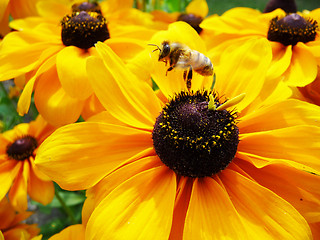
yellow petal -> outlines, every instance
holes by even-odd
[[[80,99],[85,99],[89,97],[93,92],[92,88],[88,80],[86,68],[86,61],[90,55],[85,51],[77,47],[73,46],[66,47],[57,54],[57,70],[59,78],[61,85],[64,90],[70,97]]]
[[[129,240],[132,239],[153,239],[157,240],[168,239],[170,233],[176,190],[176,177],[173,171],[169,170],[166,166],[161,166],[140,173],[121,184],[105,198],[95,210],[91,216],[88,222],[86,234],[86,239],[120,239],[124,237]]]
[[[85,227],[81,224],[78,224],[67,227],[60,232],[50,237],[50,240],[67,240],[65,239],[72,240],[84,240],[85,234]]]
[[[315,140],[320,134],[320,127],[304,125],[296,126],[261,132],[241,134],[240,138],[241,140],[238,146],[238,151],[245,153],[251,154],[276,161],[277,160],[287,160],[303,164],[318,171],[320,170],[320,164],[319,160],[320,152],[320,142]]]
[[[228,98],[233,98],[243,93],[246,94],[245,98],[235,107],[239,112],[252,102],[258,96],[265,81],[266,69],[268,68],[271,61],[271,49],[267,39],[252,39],[247,41],[242,46],[234,46],[227,49],[221,59],[221,63],[217,69],[216,67],[216,81],[215,88],[220,95],[224,95]]]
[[[312,53],[307,50],[303,48],[299,47],[299,43],[298,45],[294,46],[293,51],[290,67],[288,69],[285,73],[285,80],[288,85],[293,86],[297,86],[302,87],[312,82],[316,78],[317,74],[317,63],[314,56],[313,57]]]
[[[186,12],[189,14],[193,14],[201,16],[203,18],[205,18],[208,14],[209,10],[208,5],[206,1],[207,0],[194,0],[190,2],[186,8]]]
[[[228,239],[250,239],[247,233],[244,225],[239,215],[233,205],[226,191],[212,178],[205,178],[201,179],[196,179],[193,186],[191,197],[185,223],[185,227],[183,235],[183,239],[189,240],[200,239],[219,239],[223,238]],[[253,236],[249,236],[253,239]]]
[[[18,165],[14,160],[6,160],[0,164],[0,180],[1,184],[0,193],[0,199],[3,199],[8,192],[11,186],[19,171],[20,166],[20,162]]]
[[[226,190],[235,208],[240,216],[249,235],[249,239],[295,239],[299,240],[312,239],[310,228],[305,220],[294,207],[277,195],[268,189],[232,170],[224,169],[221,174],[221,179]],[[258,237],[250,237],[250,235],[256,236]]]
[[[269,189],[287,201],[301,213],[308,222],[315,222],[320,221],[320,189],[319,187],[320,177],[316,175],[308,173],[309,172],[299,170],[287,165],[279,163],[270,164],[258,169],[252,164],[247,161],[237,161],[237,164],[243,169],[256,181],[263,186]]]
[[[32,199],[44,205],[46,205],[50,203],[54,197],[55,191],[53,183],[51,180],[47,181],[44,181],[38,178],[33,171],[31,168],[30,173],[30,177],[28,185],[28,193]]]
[[[57,73],[54,67],[48,71],[42,74],[39,78],[36,87],[34,95],[35,104],[39,112],[47,122],[55,126],[59,126],[75,122],[79,117],[82,110],[83,105],[83,101],[70,97],[63,89],[59,83]]]
[[[265,131],[299,125],[304,125],[304,124],[320,126],[320,110],[318,106],[297,100],[291,99],[284,101],[280,102],[267,107],[261,108],[255,111],[240,118],[241,119],[237,126],[239,127],[241,134],[253,132]]]
[[[34,76],[28,81],[23,90],[20,96],[17,106],[17,110],[20,115],[22,115],[26,114],[29,110],[30,105],[31,101],[32,94],[34,87],[36,79],[42,74],[47,71],[54,66],[56,60],[56,56],[52,56],[45,62],[41,65]]]
[[[35,162],[39,169],[41,170],[64,188],[71,190],[86,189],[94,185],[99,181],[113,169],[122,163],[126,161],[138,153],[152,146],[151,133],[137,129],[100,123],[84,122],[86,123],[73,124],[62,127],[57,130],[44,141],[39,148],[37,153]]]
[[[126,38],[122,38],[116,37],[118,38],[111,38],[106,41],[106,42],[110,47],[123,61],[131,59],[134,57],[145,48],[145,43],[140,40]]]
[[[278,77],[282,75],[287,69],[290,66],[292,54],[292,48],[291,46],[287,46],[287,47],[280,43],[276,42],[269,42],[272,48],[272,56],[273,54],[272,62],[269,69],[268,70],[267,77],[271,79],[277,78]]]
[[[15,179],[11,188],[8,195],[11,202],[15,209],[19,211],[23,211],[27,210],[27,186],[29,177],[29,173],[30,169],[29,168],[29,164],[27,160],[25,160],[21,162],[21,167],[19,172]]]
[[[103,106],[114,116],[126,124],[141,128],[151,129],[161,109],[160,103],[152,89],[148,84],[139,80],[127,69],[123,63],[108,46],[102,43],[96,44],[96,48],[103,60],[95,57],[90,58],[87,65],[89,77],[96,94]]]

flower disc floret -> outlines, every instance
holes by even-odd
[[[209,95],[208,91],[197,91],[196,93],[182,92],[178,94],[170,101],[166,104],[156,121],[152,134],[154,147],[157,154],[163,163],[179,175],[196,178],[211,176],[226,168],[235,155],[239,141],[238,137],[239,133],[236,123],[237,113],[226,110],[219,111],[208,109]],[[221,104],[215,94],[214,97],[216,106],[222,105]]]
[[[100,14],[96,12],[90,12],[82,11],[80,12],[73,12],[71,16],[66,15],[61,22],[62,28],[61,36],[63,44],[66,46],[70,46],[72,45],[83,49],[87,49],[94,46],[98,41],[104,41],[110,38],[109,32],[107,26],[107,20]]]
[[[102,14],[101,9],[98,3],[92,2],[94,3],[88,2],[83,2],[81,3],[76,3],[72,5],[72,12],[79,12],[83,11],[90,12],[96,12],[100,14]]]
[[[7,148],[6,152],[9,157],[9,158],[17,160],[23,160],[27,159],[31,156],[32,156],[34,151],[38,146],[37,140],[33,137],[28,135],[26,136],[24,136],[17,139],[11,144],[7,146]]]
[[[272,19],[269,26],[268,35],[268,40],[273,41],[279,42],[286,46],[291,45],[295,45],[299,42],[307,43],[315,40],[318,29],[318,25],[316,21],[311,19],[306,19],[296,13],[292,13],[282,18],[276,17]]]

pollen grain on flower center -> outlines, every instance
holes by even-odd
[[[61,35],[62,41],[65,46],[75,46],[83,49],[87,49],[93,47],[96,42],[100,41],[104,41],[110,38],[109,32],[107,26],[107,21],[100,13],[94,12],[81,11],[79,12],[73,12],[71,16],[67,15],[62,19],[61,24],[62,28]]]
[[[9,158],[17,160],[24,160],[28,158],[33,155],[34,150],[36,149],[38,145],[37,140],[33,137],[28,135],[26,136],[20,137],[11,144],[7,146],[7,148],[6,152],[9,157]]]
[[[163,109],[156,121],[152,135],[154,148],[157,154],[163,163],[179,175],[191,177],[202,177],[211,176],[219,172],[227,167],[234,157],[237,150],[238,142],[238,129],[236,125],[236,113],[225,110],[219,111],[208,109],[209,95],[208,91],[197,91],[196,93],[182,92],[175,96]],[[216,96],[215,101],[217,105],[221,104]]]
[[[315,40],[318,29],[318,23],[314,20],[310,19],[306,19],[296,13],[292,13],[282,18],[276,17],[272,19],[269,26],[268,35],[268,40],[273,41],[279,42],[286,46],[291,45],[295,45],[299,42],[307,43]]]

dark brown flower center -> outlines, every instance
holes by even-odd
[[[96,12],[101,14],[101,9],[97,2],[92,2],[94,3],[88,2],[83,2],[81,3],[76,3],[72,5],[72,11],[75,12],[79,12],[83,11],[90,12]]]
[[[294,0],[270,0],[267,4],[264,10],[264,14],[265,13],[271,12],[278,8],[282,9],[283,10],[287,13],[296,13],[297,11],[297,9],[296,4]]]
[[[280,19],[277,17],[271,20],[268,32],[268,40],[273,41],[279,42],[286,46],[291,45],[295,45],[299,42],[307,43],[315,40],[318,29],[318,25],[316,21],[311,19],[306,19],[298,14],[294,13],[286,16]]]
[[[23,160],[27,159],[31,156],[32,156],[34,151],[37,147],[38,145],[37,140],[33,137],[28,135],[19,138],[16,140],[11,144],[7,146],[7,155],[12,159],[19,160]]]
[[[182,14],[178,17],[177,21],[183,21],[187,23],[194,28],[197,32],[199,34],[201,33],[202,29],[199,25],[203,20],[204,19],[200,16],[199,16],[192,14]]]
[[[239,132],[236,123],[236,113],[232,113],[226,110],[217,111],[208,109],[209,95],[207,91],[199,91],[195,93],[182,92],[175,96],[163,109],[155,123],[152,135],[154,148],[157,154],[163,163],[179,175],[197,178],[211,176],[226,168],[233,159],[237,150],[239,140],[238,136]],[[221,105],[218,98],[214,97],[217,106]]]
[[[110,38],[109,32],[107,26],[107,20],[100,14],[96,12],[91,12],[81,11],[79,12],[73,12],[71,16],[68,15],[64,17],[62,21],[61,20],[62,30],[61,35],[62,41],[65,46],[75,46],[83,49],[87,49],[93,47],[96,42],[100,41],[104,41]]]

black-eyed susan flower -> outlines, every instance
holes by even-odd
[[[160,22],[166,23],[168,24],[172,23],[176,21],[183,21],[187,23],[191,26],[200,34],[202,30],[200,26],[200,24],[203,20],[208,14],[209,10],[206,0],[192,0],[188,5],[183,13],[180,12],[168,13],[164,11],[160,10],[155,10],[150,13],[154,16],[154,20]]]
[[[50,203],[54,196],[54,187],[52,181],[35,166],[34,159],[38,148],[45,138],[53,132],[55,128],[45,122],[43,118],[40,115],[36,120],[29,123],[23,123],[16,126],[11,130],[4,132],[0,135],[0,176],[1,182],[0,195],[0,199],[4,198],[7,193],[10,200],[15,209],[21,211],[27,209],[27,195],[29,195],[32,199],[45,205],[46,204]]]
[[[12,28],[19,30],[8,34],[1,43],[0,64],[0,80],[7,80],[22,75],[26,75],[27,80],[18,103],[18,114],[24,114],[28,112],[32,92],[34,92],[34,99],[37,109],[49,123],[57,126],[77,121],[81,113],[86,119],[93,112],[103,110],[102,106],[95,97],[87,76],[85,64],[88,57],[95,54],[94,44],[99,41],[106,42],[123,60],[127,60],[143,49],[147,44],[144,40],[148,40],[155,30],[136,24],[131,19],[138,19],[140,14],[135,11],[128,9],[128,4],[133,1],[108,1],[107,8],[101,8],[96,4],[85,2],[75,5],[67,4],[70,12],[65,13],[66,7],[57,8],[63,5],[49,1],[41,1],[37,6],[42,17],[37,17],[15,20],[10,23]],[[109,19],[105,17],[104,12],[108,13]],[[57,15],[61,16],[59,21]],[[122,23],[127,20],[126,25]]]
[[[209,48],[212,48],[212,54],[216,61],[219,61],[219,57],[225,49],[231,46],[235,48],[239,47],[246,41],[253,38],[261,38],[268,39],[270,49],[272,49],[273,56],[272,65],[267,71],[270,78],[275,78],[281,75],[286,83],[291,86],[304,86],[312,82],[316,78],[318,69],[320,65],[319,16],[319,9],[308,12],[286,14],[283,10],[278,9],[269,13],[262,13],[258,10],[247,8],[234,8],[219,16],[215,15],[211,17],[206,18],[200,25],[207,33],[205,40]]]
[[[320,111],[317,106],[296,100],[285,100],[284,91],[271,91],[270,86],[264,82],[267,68],[271,61],[271,51],[265,38],[249,41],[236,51],[225,55],[216,69],[217,80],[215,90],[211,92],[212,80],[194,75],[191,92],[187,91],[181,72],[173,70],[167,73],[163,62],[154,63],[162,68],[162,72],[152,72],[153,79],[159,87],[159,93],[154,92],[147,83],[138,80],[109,47],[102,43],[97,43],[97,50],[102,58],[94,57],[88,60],[88,70],[95,93],[107,111],[94,116],[90,121],[61,127],[46,140],[39,149],[36,159],[36,165],[64,188],[72,190],[94,187],[89,190],[94,196],[95,205],[86,227],[86,239],[256,239],[313,239],[309,225],[319,221],[319,142],[313,141],[320,133],[319,119]],[[151,41],[158,42],[158,38],[175,39],[188,44],[187,38],[195,49],[200,51],[203,44],[197,33],[184,23],[171,24],[168,31],[157,34]],[[234,99],[243,93],[247,94],[242,101],[228,108],[226,98]]]
[[[7,198],[3,198],[0,202],[0,239],[3,240],[41,240],[41,236],[37,236],[40,231],[36,224],[28,224],[21,222],[28,218],[33,212],[25,212],[17,213],[13,207],[10,203]]]

